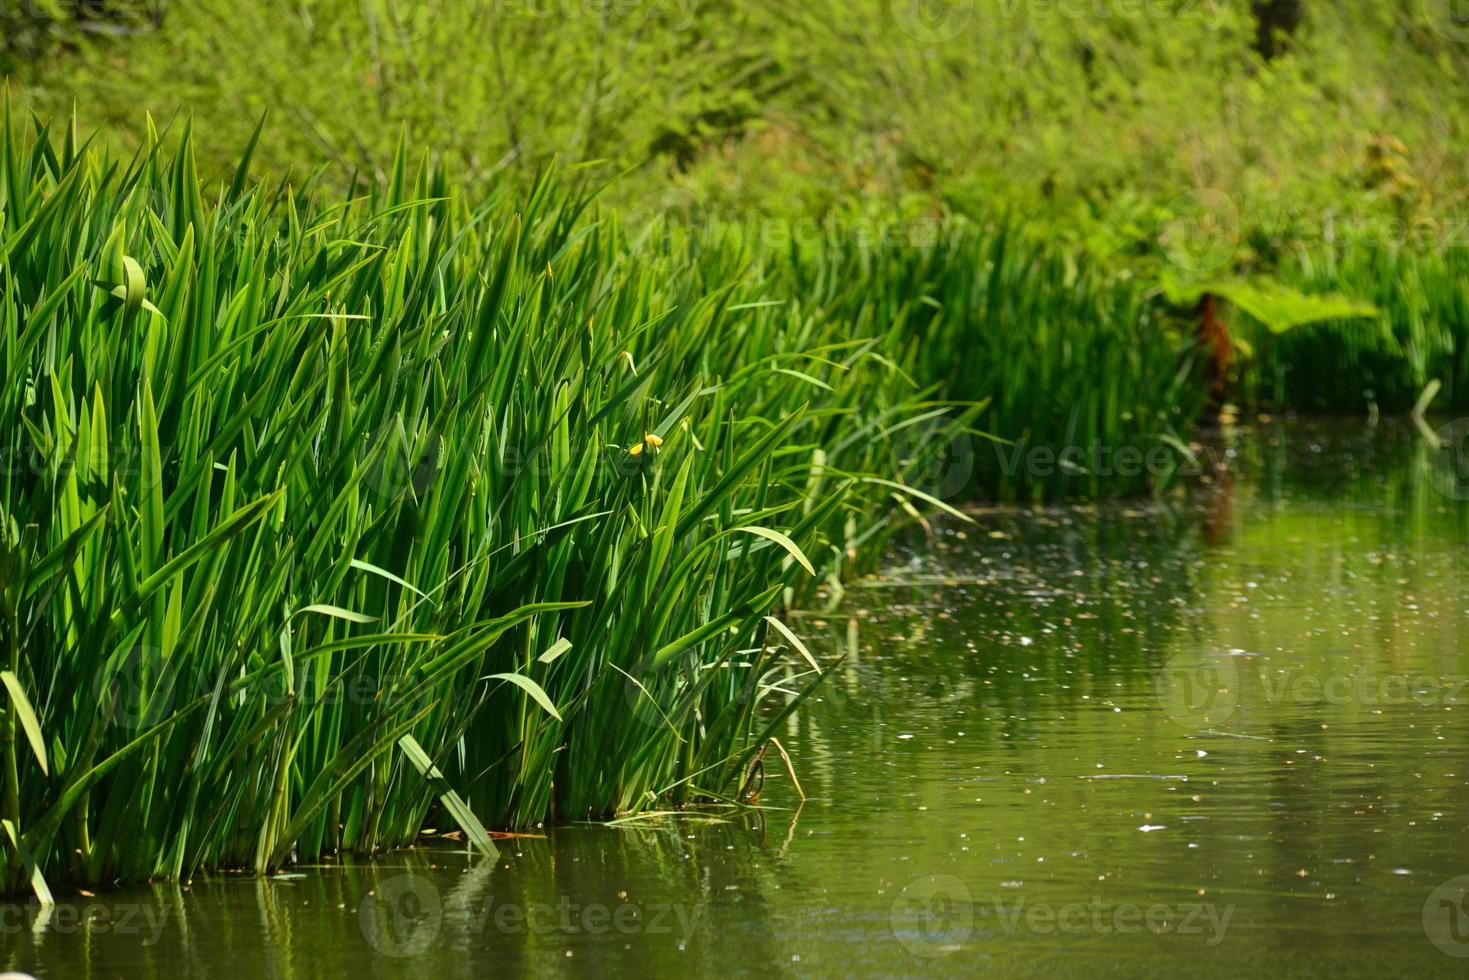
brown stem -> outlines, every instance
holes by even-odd
[[[1197,311],[1199,317],[1198,338],[1207,358],[1206,376],[1210,386],[1211,409],[1216,413],[1226,403],[1227,389],[1227,375],[1233,359],[1233,343],[1227,323],[1219,316],[1217,296],[1206,292],[1200,299]]]

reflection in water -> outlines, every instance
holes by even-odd
[[[404,976],[674,974],[790,975],[1107,972],[1255,975],[1379,972],[1461,976],[1469,949],[1469,857],[1462,846],[1469,807],[1469,650],[1458,640],[1469,618],[1469,507],[1437,491],[1436,459],[1405,432],[1295,424],[1237,431],[1217,450],[1231,459],[1233,480],[1158,503],[976,511],[977,526],[947,525],[893,558],[888,573],[856,584],[836,609],[795,618],[813,651],[847,657],[781,733],[809,799],[803,806],[772,752],[758,812],[649,817],[612,827],[572,825],[506,841],[494,867],[443,849],[391,854],[374,863],[311,867],[266,881],[213,875],[190,884],[68,898],[51,913],[10,905],[0,920],[0,965],[46,976]]]

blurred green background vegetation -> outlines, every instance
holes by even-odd
[[[21,104],[52,120],[76,107],[83,132],[101,126],[121,149],[137,146],[145,118],[191,113],[208,139],[205,164],[226,175],[262,112],[272,114],[256,159],[268,169],[345,183],[352,173],[383,175],[403,127],[465,174],[527,180],[548,161],[606,161],[590,173],[612,182],[607,199],[626,208],[668,208],[659,195],[675,185],[711,214],[834,221],[858,214],[1021,216],[1029,232],[1109,258],[1147,256],[1178,212],[1198,207],[1199,191],[1221,192],[1235,265],[1270,268],[1290,249],[1357,236],[1428,249],[1469,237],[1452,219],[1465,210],[1469,19],[1452,0],[851,0],[462,0],[195,0],[0,0],[5,36],[0,64]]]

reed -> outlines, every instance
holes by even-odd
[[[131,161],[114,160],[67,132],[20,136],[7,111],[0,157],[0,453],[0,626],[4,634],[3,811],[10,889],[187,875],[206,867],[276,868],[290,857],[373,850],[414,841],[429,814],[493,851],[481,827],[632,813],[664,800],[734,799],[768,732],[809,692],[821,668],[779,616],[784,603],[872,554],[893,526],[946,505],[907,479],[925,460],[897,453],[898,435],[915,418],[943,432],[969,429],[980,406],[947,404],[886,353],[901,325],[813,316],[748,272],[747,245],[720,238],[645,249],[567,180],[548,174],[523,194],[498,189],[470,201],[434,166],[411,167],[403,146],[387,184],[331,202],[305,187],[253,183],[247,149],[233,182],[216,188],[198,181],[188,128],[168,142],[155,130]]]
[[[922,242],[922,247],[867,246],[839,229],[780,259],[781,275],[821,314],[856,323],[902,324],[888,350],[917,377],[942,379],[947,395],[988,401],[978,421],[985,434],[966,437],[938,458],[963,461],[941,472],[930,462],[931,483],[971,496],[1026,500],[1135,494],[1166,484],[1205,401],[1191,317],[1170,308],[1149,284],[1123,272],[1079,261],[1070,251],[1029,243],[1011,223],[986,228],[962,221],[868,233],[887,242]]]
[[[250,177],[253,138],[230,182],[210,187],[197,177],[191,132],[149,135],[132,159],[117,160],[66,130],[19,134],[7,108],[0,140],[0,669],[7,890],[166,877],[226,866],[268,871],[291,859],[410,844],[429,823],[493,852],[483,827],[624,815],[697,800],[739,802],[772,732],[819,683],[824,668],[780,616],[787,606],[872,564],[890,535],[975,493],[1017,497],[1139,490],[1157,477],[1001,464],[1013,446],[1178,445],[1198,408],[1188,329],[1130,280],[1089,271],[1003,231],[948,223],[926,241],[863,242],[838,232],[782,244],[752,226],[630,228],[598,207],[575,171],[545,174],[529,187],[468,192],[401,143],[389,179],[344,196]]]
[[[1370,240],[1288,253],[1275,275],[1280,281],[1308,293],[1341,293],[1371,303],[1380,313],[1375,317],[1317,323],[1274,337],[1246,322],[1241,327],[1257,355],[1241,379],[1241,394],[1246,401],[1305,411],[1350,412],[1409,412],[1433,380],[1443,387],[1432,407],[1445,411],[1469,408],[1469,252],[1454,240],[1442,247],[1421,247]]]

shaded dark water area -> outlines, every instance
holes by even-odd
[[[969,974],[992,970],[1008,975],[1464,975],[1469,958],[1469,647],[1461,639],[1469,620],[1469,491],[1409,427],[1296,422],[1235,431],[1214,450],[1231,460],[1230,474],[1173,499],[1100,506],[976,511],[973,527],[951,522],[895,553],[885,574],[854,584],[840,604],[792,619],[819,657],[847,656],[781,735],[809,799],[802,805],[772,753],[759,813],[656,816],[614,827],[572,826],[505,842],[493,867],[451,850],[417,850],[362,864],[306,868],[269,880],[210,875],[189,885],[60,898],[55,911],[6,905],[0,931],[3,966],[45,976],[424,976]]]

